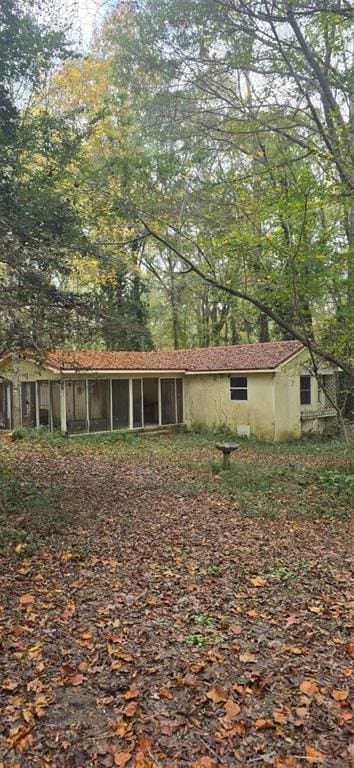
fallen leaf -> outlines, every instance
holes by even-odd
[[[18,686],[18,682],[15,681],[8,677],[3,680],[1,687],[5,690],[11,691],[15,691]]]
[[[23,605],[32,605],[35,601],[35,597],[31,594],[23,594],[19,599],[20,604]]]
[[[336,701],[344,701],[348,698],[349,694],[349,689],[341,689],[343,690],[337,689],[332,689],[331,694],[332,698]]]
[[[256,587],[262,587],[266,585],[267,584],[267,580],[261,577],[257,576],[258,577],[251,578],[250,580],[253,586]]]
[[[282,644],[282,650],[291,653],[295,655],[300,655],[304,653],[304,649],[297,646],[284,644],[283,646]]]
[[[301,683],[299,687],[301,692],[306,694],[307,695],[313,695],[319,692],[319,691],[318,687],[316,683],[313,679],[304,679],[302,683]]]
[[[139,691],[138,689],[132,688],[133,689],[129,689],[124,695],[125,700],[129,700],[134,699],[138,697],[140,692]]]
[[[287,722],[287,718],[283,712],[276,710],[275,709],[272,713],[274,721],[278,724],[285,725]]]
[[[24,720],[26,723],[30,723],[33,719],[33,714],[31,709],[27,707],[24,707],[22,711],[22,716]]]
[[[207,698],[208,698],[215,704],[225,701],[228,699],[228,695],[227,691],[220,686],[216,685],[207,692]]]
[[[133,717],[135,714],[137,710],[137,703],[133,701],[132,701],[125,707],[123,711],[126,716],[129,717]]]
[[[121,752],[116,752],[114,755],[114,764],[115,766],[119,766],[119,768],[123,768],[130,760],[132,756],[132,753],[128,752],[120,751]]]
[[[262,730],[269,729],[274,727],[274,722],[270,719],[257,719],[255,723],[255,724],[257,730]]]
[[[74,556],[72,552],[66,552],[61,555],[61,560],[66,561],[64,562],[71,560],[73,557]]]
[[[159,697],[163,699],[167,699],[171,698],[171,691],[167,688],[162,688],[159,692]]]
[[[324,761],[324,756],[315,748],[311,746],[306,745],[305,748],[306,761],[312,764],[319,763],[323,763]]]
[[[218,762],[208,756],[204,756],[197,761],[198,762],[193,763],[191,768],[218,768]]]
[[[257,656],[253,654],[246,652],[244,653],[239,655],[239,660],[243,663],[256,663],[257,661]]]
[[[224,706],[225,714],[224,720],[231,722],[238,716],[241,710],[240,706],[235,702],[231,699],[228,699],[225,704]]]

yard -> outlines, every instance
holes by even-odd
[[[2,676],[1,680],[0,767],[78,768],[122,766],[141,768],[231,768],[238,766],[270,766],[292,768],[308,765],[350,767],[354,752],[350,699],[354,645],[350,637],[351,580],[350,509],[354,484],[340,442],[308,442],[272,446],[243,440],[228,472],[220,471],[220,454],[215,450],[216,436],[183,434],[143,437],[110,435],[68,439],[23,434],[17,442],[3,437],[0,443],[0,504]]]

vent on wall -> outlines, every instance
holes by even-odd
[[[241,437],[250,437],[251,433],[251,429],[249,425],[237,425],[237,435]]]

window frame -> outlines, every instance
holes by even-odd
[[[248,376],[230,376],[230,400],[235,402],[248,402]],[[238,381],[238,384],[234,384],[232,383]]]
[[[307,374],[300,374],[300,406],[312,406],[312,394],[311,379],[311,375]],[[309,383],[309,387],[304,388],[303,385],[305,378]],[[307,399],[303,400],[303,396],[307,393],[309,397],[308,401]]]

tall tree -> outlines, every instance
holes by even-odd
[[[2,0],[0,11],[0,305],[0,347],[48,345],[64,338],[65,328],[81,305],[72,292],[63,290],[62,286],[70,271],[70,252],[75,245],[86,242],[77,216],[65,189],[71,159],[78,152],[81,138],[74,128],[71,115],[57,115],[50,113],[38,95],[45,87],[53,67],[70,53],[64,25],[60,26],[51,13],[51,5],[41,0],[35,3],[24,0]]]
[[[156,182],[150,185],[150,195],[131,200],[131,208],[161,244],[168,247],[211,284],[253,304],[286,332],[319,349],[319,341],[331,324],[331,341],[325,340],[328,354],[339,361],[350,356],[350,327],[353,284],[352,258],[353,249],[351,225],[353,193],[352,135],[350,119],[351,73],[350,4],[342,0],[332,4],[314,4],[309,2],[214,0],[176,3],[169,0],[145,0],[132,12],[116,17],[116,25],[111,27],[111,47],[116,49],[116,87],[125,85],[141,114],[142,134],[156,161]],[[161,198],[161,183],[169,164],[170,182]],[[145,88],[147,77],[151,79],[147,95]]]

